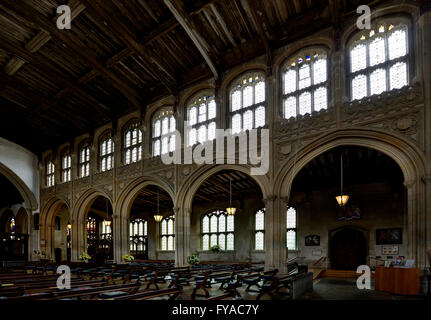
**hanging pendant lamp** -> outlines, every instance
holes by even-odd
[[[161,222],[163,218],[163,217],[164,216],[160,215],[159,208],[159,190],[157,190],[157,214],[154,215],[154,218],[156,222]]]
[[[236,208],[232,206],[232,181],[230,177],[230,199],[229,206],[226,210],[229,216],[230,215],[235,215],[237,209]]]
[[[338,196],[336,196],[336,200],[340,207],[341,207],[345,206],[349,199],[349,195],[343,194],[343,157],[341,153],[341,176],[340,191],[340,195]]]

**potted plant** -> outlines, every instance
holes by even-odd
[[[123,255],[122,258],[124,262],[125,260],[125,262],[130,264],[130,263],[134,261],[135,257],[134,259],[134,256],[126,254],[127,255]]]
[[[198,254],[199,253],[196,252],[192,253],[192,255],[187,257],[187,261],[191,266],[196,265],[200,263],[200,258],[199,260]]]
[[[86,264],[91,258],[90,254],[89,256],[88,253],[84,252],[80,255],[79,259],[80,257],[80,260],[85,262]]]
[[[38,256],[37,257],[40,259],[38,260],[42,260],[45,255],[45,252],[37,250],[34,250],[34,254]]]
[[[218,253],[221,252],[221,247],[219,245],[215,245],[211,247],[210,250],[210,251],[214,253]]]

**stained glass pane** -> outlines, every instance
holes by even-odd
[[[190,129],[189,134],[189,146],[191,146],[195,144],[197,139],[197,130],[195,128],[191,128],[193,129]]]
[[[227,217],[227,232],[233,232],[234,230],[234,216],[230,215],[228,216]]]
[[[195,107],[193,107],[189,109],[189,125],[195,125],[197,122],[197,108]]]
[[[315,111],[319,111],[323,109],[327,109],[328,100],[327,95],[327,88],[325,87],[320,87],[314,91],[314,109]]]
[[[160,141],[159,139],[155,141],[154,140],[153,149],[153,155],[155,156],[159,156],[160,154]]]
[[[217,241],[218,243],[217,239],[218,240],[217,234],[212,234],[210,240],[210,245],[211,247],[218,244]]]
[[[289,69],[284,75],[284,94],[288,94],[293,92],[296,91],[297,85],[297,75],[296,70],[292,69]]]
[[[213,232],[217,232],[218,230],[217,220],[218,220],[216,215],[212,215],[210,219],[210,231]]]
[[[287,218],[286,222],[287,224],[287,228],[296,228],[296,210],[294,208],[290,207],[287,210]]]
[[[296,231],[292,230],[288,230],[286,236],[286,245],[289,250],[296,250]]]
[[[162,135],[168,134],[169,130],[169,121],[168,117],[164,117],[162,120]]]
[[[162,140],[162,145],[161,152],[162,154],[166,154],[168,151],[168,137],[163,137]]]
[[[234,235],[231,233],[230,232],[227,236],[226,250],[234,250]]]
[[[132,234],[137,235],[139,234],[138,228],[138,225],[135,221],[134,226],[134,233]]]
[[[226,230],[226,215],[223,215],[223,214],[219,216],[218,220],[219,224],[218,231],[221,232],[225,232]]]
[[[169,138],[169,152],[174,152],[175,150],[176,143],[176,139],[175,135],[171,135]]]
[[[215,118],[216,116],[216,104],[215,100],[213,100],[208,103],[208,120],[211,119]]]
[[[260,231],[255,233],[255,250],[264,250],[264,233]]]
[[[261,81],[255,85],[255,104],[260,103],[265,101],[265,82],[263,81]]]
[[[308,113],[311,114],[311,93],[309,92],[305,92],[299,96],[299,114],[304,115]]]
[[[241,132],[241,115],[239,114],[237,114],[232,117],[232,133],[235,134]]]
[[[168,222],[167,226],[168,228],[168,234],[174,234],[174,227],[173,220],[169,219]]]
[[[252,105],[253,103],[253,88],[252,86],[248,86],[244,88],[243,93],[243,107],[247,107]]]
[[[202,142],[206,141],[206,129],[205,125],[204,125],[200,127],[198,131],[198,142],[202,143]]]
[[[226,250],[226,238],[225,234],[220,234],[219,237],[219,245],[221,249],[222,250]]]
[[[162,250],[167,250],[167,237],[165,236],[163,237],[162,238]]]
[[[240,109],[241,109],[241,91],[239,90],[237,90],[232,93],[232,111],[236,111]]]
[[[208,126],[208,140],[212,140],[215,139],[216,135],[216,126],[215,122],[211,122]]]
[[[360,44],[356,46],[351,50],[351,72],[355,72],[366,68],[367,64],[366,55],[366,45],[364,44]]]
[[[147,236],[148,234],[147,223],[145,220],[144,225],[144,236]]]
[[[209,231],[209,220],[208,216],[205,216],[202,221],[202,232],[204,233],[208,233]]]
[[[204,235],[202,239],[202,249],[205,250],[209,250],[209,235]]]
[[[311,85],[311,78],[310,65],[306,64],[303,64],[299,69],[299,89],[302,89],[307,87]]]
[[[314,62],[313,68],[314,70],[314,75],[313,73],[314,79],[314,84],[318,84],[326,81],[327,79],[327,61],[325,57],[324,59],[320,59]]]
[[[367,96],[367,77],[364,75],[359,75],[352,79],[352,100],[362,99],[363,97]]]
[[[297,114],[296,105],[297,98],[295,97],[290,97],[284,100],[284,116],[287,120],[288,119],[292,117],[296,117]]]
[[[162,220],[161,227],[161,234],[163,235],[167,234],[167,222],[166,220]]]
[[[256,213],[255,218],[255,229],[258,230],[264,230],[264,212],[261,210],[260,210]]]
[[[167,250],[174,250],[174,238],[173,236],[169,236],[168,239],[168,246]]]
[[[261,106],[262,107],[258,107],[255,111],[255,128],[257,128],[261,127],[265,125],[265,107]]]
[[[394,64],[390,69],[389,73],[390,77],[390,89],[398,89],[403,87],[408,84],[407,83],[407,66],[405,62],[401,62]]]
[[[406,29],[401,29],[393,32],[389,35],[388,39],[389,55],[389,59],[392,60],[406,55],[407,53],[407,34]]]
[[[250,110],[249,110],[245,112],[243,116],[243,130],[251,130],[253,127],[253,112]]]
[[[371,95],[378,94],[382,93],[382,92],[386,91],[386,70],[384,69],[378,69],[376,70],[370,74],[370,85]]]
[[[386,60],[385,39],[380,37],[375,39],[370,43],[369,48],[370,66],[373,66],[384,62]]]
[[[206,121],[206,105],[207,104],[203,103],[199,106],[199,116],[198,121],[201,122]]]
[[[154,133],[153,137],[159,137],[160,135],[160,124],[161,126],[160,120],[156,120],[154,124]]]

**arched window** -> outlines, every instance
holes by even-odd
[[[297,248],[297,214],[296,209],[292,207],[288,207],[287,209],[286,220],[287,229],[286,238],[286,247],[290,250],[296,250]]]
[[[10,221],[10,233],[15,233],[16,223],[15,224],[15,219],[13,216]]]
[[[266,209],[262,208],[255,213],[255,250],[264,250],[265,248],[265,236],[264,238],[265,233],[264,229],[265,213]]]
[[[220,246],[221,250],[234,250],[234,216],[226,214],[227,212],[220,210],[216,210],[203,216],[201,221],[202,225],[202,250],[208,250],[212,247],[216,245]]]
[[[55,167],[54,163],[50,160],[48,160],[46,166],[46,183],[47,187],[51,187],[54,186],[55,182]]]
[[[88,217],[86,220],[87,238],[87,247],[89,247],[93,242],[97,240],[98,236],[97,232],[97,222],[96,218],[92,217]]]
[[[408,62],[409,58],[408,45],[408,29],[406,25],[402,24],[393,25],[391,22],[379,24],[372,29],[361,32],[353,39],[353,43],[350,46],[350,72],[351,100],[357,100],[369,96],[382,93],[382,92],[401,88],[408,84]]]
[[[71,166],[72,168],[71,159],[71,155],[68,153],[63,153],[62,158],[61,174],[62,182],[67,182],[71,181]]]
[[[265,89],[265,77],[260,73],[254,72],[256,73],[248,73],[235,80],[230,92],[230,105],[231,125],[232,133],[235,134],[247,130],[264,126],[266,122],[265,117],[265,102],[266,98]]]
[[[173,216],[169,217],[167,217],[162,220],[160,224],[161,246],[161,250],[164,251],[170,251],[175,250],[175,220]]]
[[[102,223],[102,230],[101,234],[104,235],[112,234],[112,230],[111,225],[106,225],[103,220]]]
[[[125,164],[129,164],[134,163],[142,159],[142,132],[139,127],[140,123],[136,121],[128,126],[124,132],[124,160]]]
[[[89,176],[90,172],[90,146],[87,144],[83,144],[79,149],[79,167],[80,177],[85,177]]]
[[[175,117],[172,110],[166,108],[156,113],[157,114],[153,117],[152,126],[152,141],[153,155],[154,157],[171,152],[175,150],[175,137],[174,133],[176,129]]]
[[[129,231],[130,237],[130,253],[133,255],[141,255],[147,251],[146,245],[147,229],[147,220],[140,218],[135,218],[130,221],[130,227]]]
[[[106,133],[108,134],[103,135],[100,140],[100,171],[103,172],[108,171],[112,169],[114,165],[114,143],[112,138],[111,133]]]
[[[323,109],[327,109],[328,103],[328,77],[327,56],[326,51],[319,49],[308,49],[288,60],[283,69],[282,84],[283,82],[283,108],[284,118],[288,119],[300,115],[310,114],[315,111],[319,111]]]
[[[189,129],[188,134],[188,146],[192,146],[197,143],[201,143],[215,139],[216,133],[216,104],[214,96],[208,95],[201,95],[191,100],[191,101],[187,109],[187,117]]]

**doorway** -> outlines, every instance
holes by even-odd
[[[333,234],[331,238],[330,249],[331,269],[342,270],[356,270],[358,266],[366,264],[367,248],[367,242],[365,236],[361,231],[353,228],[345,228]]]

